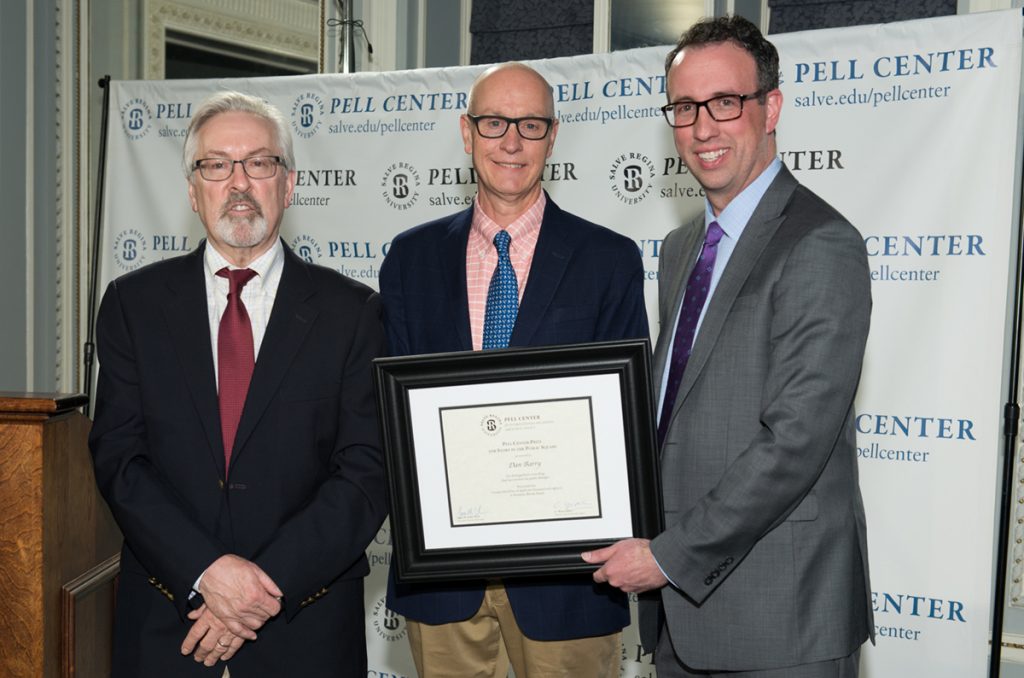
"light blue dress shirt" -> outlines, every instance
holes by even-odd
[[[781,161],[776,157],[762,173],[727,205],[720,215],[716,217],[709,202],[705,204],[705,234],[708,225],[716,220],[723,231],[723,235],[717,246],[717,253],[707,298],[699,316],[694,338],[696,342],[705,313],[734,249],[754,211],[782,167]],[[660,380],[658,411],[659,423],[671,361],[676,328],[680,310],[678,306],[674,313],[674,321],[671,328],[661,328],[661,331],[670,331],[671,341],[668,350],[665,368]],[[680,307],[683,301],[681,297]]]

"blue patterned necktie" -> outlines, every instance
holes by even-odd
[[[493,242],[498,254],[498,262],[489,285],[485,313],[482,346],[483,350],[507,347],[515,324],[518,311],[518,288],[516,275],[511,263],[509,252],[510,236],[507,231],[502,230],[495,235]]]
[[[691,353],[698,321],[707,299],[717,253],[717,246],[724,233],[717,221],[713,221],[709,226],[700,256],[688,280],[675,332],[668,378],[666,383],[661,414],[657,431],[659,447],[663,444],[684,371]]]

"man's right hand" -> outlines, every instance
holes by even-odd
[[[231,633],[248,640],[256,640],[256,631],[270,618],[278,614],[281,609],[280,598],[284,595],[270,577],[255,564],[240,557],[228,554],[217,559],[203,574],[199,587],[207,609],[225,625]]]

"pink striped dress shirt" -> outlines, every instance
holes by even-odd
[[[497,252],[493,243],[494,237],[502,228],[482,211],[477,197],[474,202],[474,209],[470,233],[468,237],[466,257],[466,274],[469,315],[473,350],[482,350],[483,328],[488,291],[491,278],[497,265]],[[540,197],[517,219],[506,228],[510,236],[510,259],[516,274],[519,298],[521,302],[531,266],[546,203],[546,196],[541,192]]]

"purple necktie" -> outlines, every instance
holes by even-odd
[[[240,297],[242,289],[257,273],[250,269],[229,270],[226,266],[215,274],[227,278],[230,286],[227,299],[228,303],[220,322],[218,336],[219,405],[225,461],[225,477],[230,463],[231,453],[254,367],[254,343],[250,318]]]
[[[722,237],[723,232],[717,221],[712,221],[708,228],[700,256],[688,280],[675,332],[668,378],[665,388],[662,408],[658,428],[658,440],[659,448],[663,444],[683,374],[691,352],[697,326],[701,313],[707,299],[717,253],[717,246]]]

